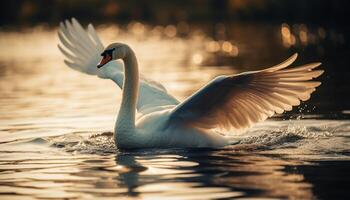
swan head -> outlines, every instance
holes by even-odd
[[[119,43],[113,43],[109,45],[108,45],[101,54],[102,58],[100,62],[97,66],[97,68],[101,68],[102,67],[108,63],[113,60],[124,59],[129,51],[130,48],[125,44]]]

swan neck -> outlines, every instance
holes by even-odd
[[[139,84],[139,78],[138,65],[136,57],[134,53],[131,48],[127,47],[126,55],[123,59],[124,63],[124,75],[125,77],[123,81],[123,88],[121,105],[117,119],[115,130],[121,130],[121,132],[126,130],[130,130],[135,128],[136,103],[137,103]]]

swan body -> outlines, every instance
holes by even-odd
[[[171,114],[172,108],[166,108],[166,109],[149,113],[139,118],[136,123],[136,128],[131,132],[118,130],[118,126],[115,127],[116,145],[120,148],[173,148],[171,147],[177,148],[210,147],[214,148],[228,145],[230,141],[229,137],[221,135],[213,131],[212,132],[200,131],[201,130],[186,127],[176,126],[168,126],[167,122]]]
[[[67,20],[60,24],[59,38],[64,48],[59,45],[59,48],[66,58],[65,62],[69,67],[87,74],[96,75],[101,78],[113,80],[123,91],[121,105],[115,125],[114,135],[115,143],[118,148],[149,148],[194,147],[221,147],[232,144],[234,138],[224,133],[243,130],[278,113],[290,110],[301,102],[309,99],[311,93],[322,83],[311,80],[321,75],[324,70],[314,70],[322,63],[312,63],[296,67],[287,68],[297,59],[297,53],[283,62],[267,69],[228,76],[219,76],[189,97],[181,103],[174,97],[167,92],[164,86],[157,82],[146,78],[138,73],[138,65],[135,53],[128,45],[120,43],[113,43],[104,48],[91,23],[86,31],[73,17],[71,22]]]

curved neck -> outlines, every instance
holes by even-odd
[[[128,47],[125,57],[123,58],[124,64],[124,76],[122,98],[121,104],[119,112],[115,126],[116,133],[121,130],[129,130],[135,128],[136,103],[137,103],[139,84],[139,77],[138,66],[137,62],[136,57],[133,51]]]

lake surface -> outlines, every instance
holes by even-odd
[[[104,80],[74,71],[64,65],[62,56],[56,47],[58,42],[56,30],[40,26],[18,31],[0,29],[0,199],[288,199],[349,199],[348,187],[350,183],[350,124],[348,51],[347,31],[327,27],[285,24],[272,25],[260,24],[217,24],[212,27],[181,24],[174,26],[149,26],[139,23],[131,23],[126,26],[107,25],[99,26],[98,31],[105,44],[114,41],[123,41],[133,47],[139,60],[141,72],[148,77],[160,82],[181,101],[218,74],[235,74],[243,71],[260,69],[278,63],[295,52],[299,52],[298,64],[321,61],[326,72],[320,79],[323,83],[308,102],[287,113],[275,117],[253,127],[243,134],[238,135],[240,143],[221,149],[142,149],[130,151],[121,151],[115,148],[111,133],[119,106],[121,92],[112,81]]]

